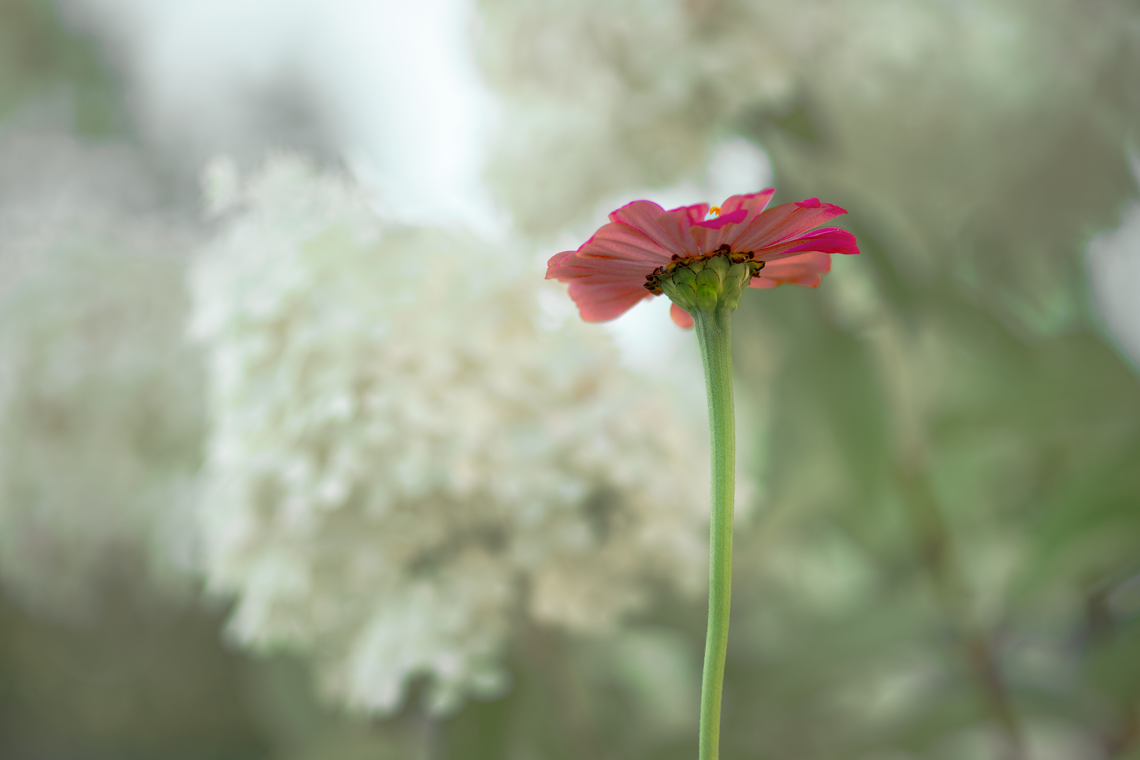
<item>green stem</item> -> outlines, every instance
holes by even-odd
[[[699,760],[717,760],[719,755],[720,716],[730,610],[735,469],[734,412],[730,341],[731,311],[722,307],[713,309],[693,309],[693,314],[703,362],[708,403],[711,441],[712,499],[710,534],[710,587],[708,624],[702,684],[699,742]]]

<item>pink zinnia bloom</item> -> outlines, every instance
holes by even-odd
[[[831,253],[859,254],[853,234],[835,227],[814,228],[847,211],[814,198],[765,209],[775,190],[768,189],[758,193],[732,196],[719,208],[711,207],[717,217],[706,220],[711,208],[706,203],[668,210],[651,201],[635,201],[609,214],[610,221],[577,250],[559,253],[550,258],[546,278],[569,282],[569,292],[585,321],[605,321],[621,315],[641,300],[661,294],[653,278],[673,261],[693,261],[727,252],[748,254],[751,261],[763,262],[763,267],[749,282],[751,288],[772,288],[784,283],[816,287],[830,267]],[[671,310],[672,319],[681,327],[692,326],[693,318],[674,303]]]

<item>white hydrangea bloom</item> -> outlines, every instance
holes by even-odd
[[[432,710],[452,710],[467,694],[495,692],[504,683],[499,658],[517,614],[582,631],[606,629],[644,601],[644,581],[654,579],[691,592],[704,585],[707,468],[704,439],[676,421],[668,393],[623,369],[603,330],[571,320],[557,327],[541,324],[537,300],[542,274],[498,249],[440,231],[381,221],[351,182],[317,173],[301,160],[280,155],[245,186],[219,165],[209,176],[217,196],[233,203],[223,230],[195,266],[193,330],[210,354],[213,423],[201,524],[211,587],[236,597],[230,631],[240,642],[257,647],[286,645],[314,656],[328,692],[354,708],[383,712],[397,709],[410,676],[430,676]]]
[[[118,149],[88,149],[62,137],[12,137],[0,146],[0,387],[0,580],[7,592],[34,609],[67,618],[84,614],[97,605],[102,584],[125,582],[152,595],[184,592],[195,559],[192,541],[192,484],[200,466],[204,388],[198,353],[183,337],[187,306],[184,281],[189,238],[185,228],[134,203],[148,186],[135,156]]]
[[[792,50],[805,41],[798,34],[775,35],[758,45],[754,28],[766,24],[774,9],[751,4],[724,14],[717,3],[677,0],[612,3],[601,0],[540,4],[509,0],[482,0],[478,55],[483,73],[500,97],[503,116],[489,171],[491,185],[525,232],[549,234],[582,217],[599,201],[634,188],[661,187],[698,176],[716,142],[727,135],[723,123],[762,105],[780,104],[793,95],[796,57]]]

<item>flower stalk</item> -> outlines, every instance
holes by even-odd
[[[760,192],[729,197],[719,208],[701,204],[667,210],[650,201],[635,201],[610,213],[610,220],[576,251],[564,251],[549,258],[546,277],[570,283],[569,292],[585,321],[605,321],[619,316],[644,299],[666,294],[673,301],[670,316],[680,328],[696,327],[704,367],[711,431],[712,489],[709,616],[702,686],[699,760],[718,760],[721,704],[730,609],[735,467],[734,411],[730,346],[730,319],[745,288],[767,289],[786,283],[815,288],[830,267],[830,254],[859,254],[854,236],[844,229],[817,226],[847,211],[814,198],[767,208],[775,189]]]
[[[709,606],[702,684],[699,742],[699,760],[717,760],[719,751],[720,716],[730,613],[735,471],[735,428],[731,354],[731,316],[757,265],[745,258],[726,253],[678,267],[661,277],[661,288],[676,305],[686,310],[694,320],[703,365],[709,413],[712,485],[711,493]]]
[[[735,469],[734,407],[730,342],[731,311],[725,309],[697,310],[694,317],[704,370],[710,424],[712,488],[710,534],[710,563],[708,623],[702,681],[699,739],[699,760],[717,760],[719,753],[720,715],[730,612]]]

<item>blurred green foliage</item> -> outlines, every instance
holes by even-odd
[[[1124,158],[1140,112],[1133,83],[1140,72],[1136,8],[1113,3],[1043,5],[1008,3],[1031,68],[1022,82],[967,86],[949,59],[898,71],[876,80],[876,98],[862,97],[842,74],[816,80],[803,95],[816,141],[759,112],[739,124],[771,152],[784,199],[814,194],[845,206],[865,255],[838,263],[817,298],[782,291],[746,303],[738,320],[738,352],[759,366],[776,350],[784,355],[775,372],[768,510],[741,541],[756,544],[739,578],[740,621],[744,665],[735,675],[747,706],[733,735],[738,756],[844,757],[889,749],[918,757],[1123,757],[1135,754],[1140,703],[1140,608],[1123,600],[1140,572],[1140,386],[1133,368],[1104,341],[1089,299],[1082,252],[1091,232],[1113,225],[1135,189]],[[778,567],[793,546],[798,564],[831,568],[849,587],[823,609],[812,604],[801,582],[780,583]],[[995,734],[990,744],[970,745],[970,732]],[[769,668],[788,679],[773,683]]]
[[[269,742],[253,721],[244,696],[247,665],[223,651],[217,638],[217,617],[188,613],[157,613],[119,592],[100,614],[80,627],[33,619],[9,604],[0,605],[0,756],[7,758],[67,757],[113,758],[244,758],[268,756]]]
[[[1135,600],[1140,567],[1140,380],[1104,337],[1090,299],[1083,252],[1092,233],[1114,226],[1136,191],[1126,154],[1140,120],[1140,8],[1124,2],[803,3],[795,6],[728,0],[652,5],[630,2],[608,19],[594,3],[575,10],[504,0],[485,0],[493,22],[481,52],[491,76],[520,115],[540,104],[574,119],[592,107],[614,127],[603,139],[586,129],[541,132],[519,117],[489,178],[534,234],[552,232],[625,183],[667,184],[692,175],[692,152],[725,135],[740,134],[764,146],[773,162],[781,202],[814,196],[845,206],[864,255],[837,262],[817,294],[785,287],[744,299],[734,323],[739,392],[764,399],[752,428],[761,436],[763,495],[758,516],[737,530],[736,584],[725,703],[724,756],[759,758],[1119,758],[1140,754],[1140,607]],[[614,758],[674,756],[628,725],[611,736]],[[591,196],[574,170],[540,161],[554,142],[561,153],[596,162]],[[518,197],[529,164],[554,186],[566,179],[573,192]],[[689,149],[667,162],[623,161],[668,150],[680,130]],[[786,87],[765,87],[756,49],[776,51],[770,73]],[[675,753],[691,753],[692,735]]]
[[[81,135],[99,137],[123,134],[131,129],[123,98],[122,85],[108,66],[103,52],[95,41],[70,29],[63,23],[57,5],[49,0],[0,0],[0,120],[20,107],[47,98],[64,96],[72,112],[73,128]]]

